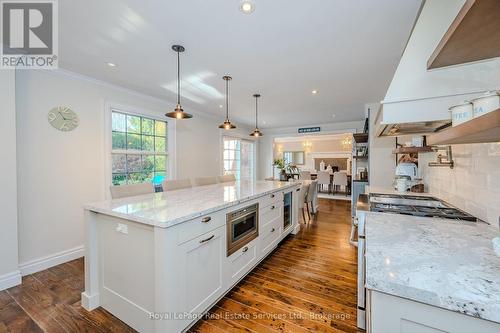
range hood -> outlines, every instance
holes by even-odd
[[[476,97],[489,90],[498,90],[500,86],[500,58],[480,62],[428,70],[427,62],[461,9],[466,0],[426,0],[418,17],[408,42],[382,104],[381,112],[377,115],[376,124],[376,133],[380,136],[394,136],[430,134],[447,127],[451,122],[450,107]]]
[[[427,121],[406,123],[390,124],[381,124],[379,128],[378,136],[393,136],[416,135],[423,135],[433,133],[441,130],[452,125],[449,120],[436,120],[434,121]]]

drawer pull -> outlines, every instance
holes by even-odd
[[[300,190],[300,188],[296,189],[297,192],[301,191]]]
[[[209,223],[207,222],[211,221],[211,217],[209,215],[208,217],[204,217],[201,221],[201,222],[205,223]]]
[[[270,207],[271,210],[274,210],[275,208],[274,204],[273,206]]]
[[[215,235],[210,236],[209,238],[202,240],[199,241],[199,243],[204,243],[209,241],[215,237]]]
[[[272,228],[271,233],[275,231],[275,228]]]
[[[244,253],[248,251],[248,247],[246,246],[245,246],[242,251]]]
[[[271,194],[270,197],[273,198],[276,196],[273,194]]]

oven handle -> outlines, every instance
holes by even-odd
[[[234,224],[237,221],[241,219],[243,219],[250,215],[258,213],[257,212],[257,210],[254,210],[250,211],[250,212],[246,214],[233,219],[229,219],[229,222]]]
[[[215,237],[215,235],[214,235],[210,236],[210,237],[199,241],[199,243],[204,243],[209,241]]]

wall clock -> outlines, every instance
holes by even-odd
[[[50,110],[48,114],[48,120],[51,125],[55,128],[61,131],[70,131],[76,128],[79,124],[79,120],[77,114],[72,110],[68,107],[64,106],[58,106]]]

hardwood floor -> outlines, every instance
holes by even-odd
[[[320,209],[315,220],[303,225],[299,234],[285,239],[281,245],[211,309],[205,318],[199,321],[190,331],[197,332],[359,332],[356,327],[356,284],[357,264],[356,249],[349,245],[350,219],[350,202],[320,199]],[[78,259],[23,278],[23,284],[0,292],[0,333],[9,332],[136,332],[102,308],[87,313],[80,305],[80,294],[84,288],[83,259]]]

